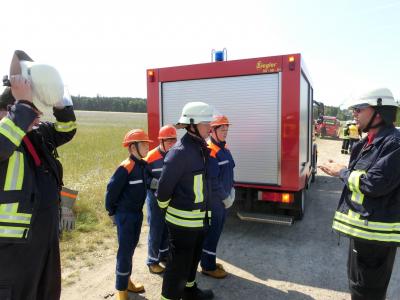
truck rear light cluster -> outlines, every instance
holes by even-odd
[[[289,70],[293,71],[294,69],[295,71],[295,60],[294,56],[290,56],[288,59],[289,63]]]
[[[154,70],[148,70],[147,75],[148,73],[148,81],[150,82],[154,82],[155,76]]]
[[[294,201],[294,194],[292,193],[269,192],[267,192],[269,191],[258,191],[258,200],[263,201],[275,202],[288,203],[293,203]]]

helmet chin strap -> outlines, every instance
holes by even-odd
[[[378,123],[374,125],[372,125],[378,113],[376,109],[374,109],[374,112],[369,121],[367,125],[362,131],[365,133],[372,129],[380,127],[385,124],[383,120]]]
[[[141,153],[139,149],[138,143],[139,144],[138,142],[135,142],[133,143],[138,154],[141,159],[144,157]]]
[[[218,143],[221,143],[222,142],[219,137],[217,131],[217,129],[221,126],[214,126],[216,127],[212,127],[214,128],[212,129],[215,134],[216,139]]]
[[[189,125],[186,127],[187,131],[193,134],[201,139],[203,139],[203,138],[200,134],[198,129],[197,124],[194,124],[194,120],[192,119],[190,119],[190,125]],[[191,128],[191,126],[192,124],[194,128],[194,132]]]
[[[161,143],[162,147],[160,147],[161,149],[161,151],[165,152],[163,153],[167,152],[166,149],[164,141],[164,139],[161,139]]]

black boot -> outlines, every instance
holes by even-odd
[[[214,295],[212,291],[213,290],[202,290],[197,287],[197,284],[193,285],[195,286],[188,288],[189,287],[185,287],[182,299],[185,300],[206,300],[213,299]]]

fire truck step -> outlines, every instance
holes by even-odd
[[[265,223],[284,225],[290,226],[293,225],[294,219],[292,216],[278,215],[262,214],[258,213],[242,212],[237,212],[237,216],[242,220],[247,221],[251,221]]]

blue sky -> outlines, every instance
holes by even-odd
[[[206,0],[200,1],[157,0],[149,1],[115,0],[111,1],[42,0],[2,1],[0,22],[2,39],[0,50],[0,73],[7,74],[14,49],[22,49],[37,61],[53,64],[61,73],[72,95],[88,95],[146,97],[146,68],[161,67],[209,62],[211,49],[228,48],[228,60],[302,52],[313,81],[316,99],[330,105],[338,105],[374,87],[389,87],[396,98],[400,98],[399,74],[400,68],[400,1],[391,0],[381,1],[339,0],[335,1],[289,0],[271,1],[267,0],[227,1]]]

